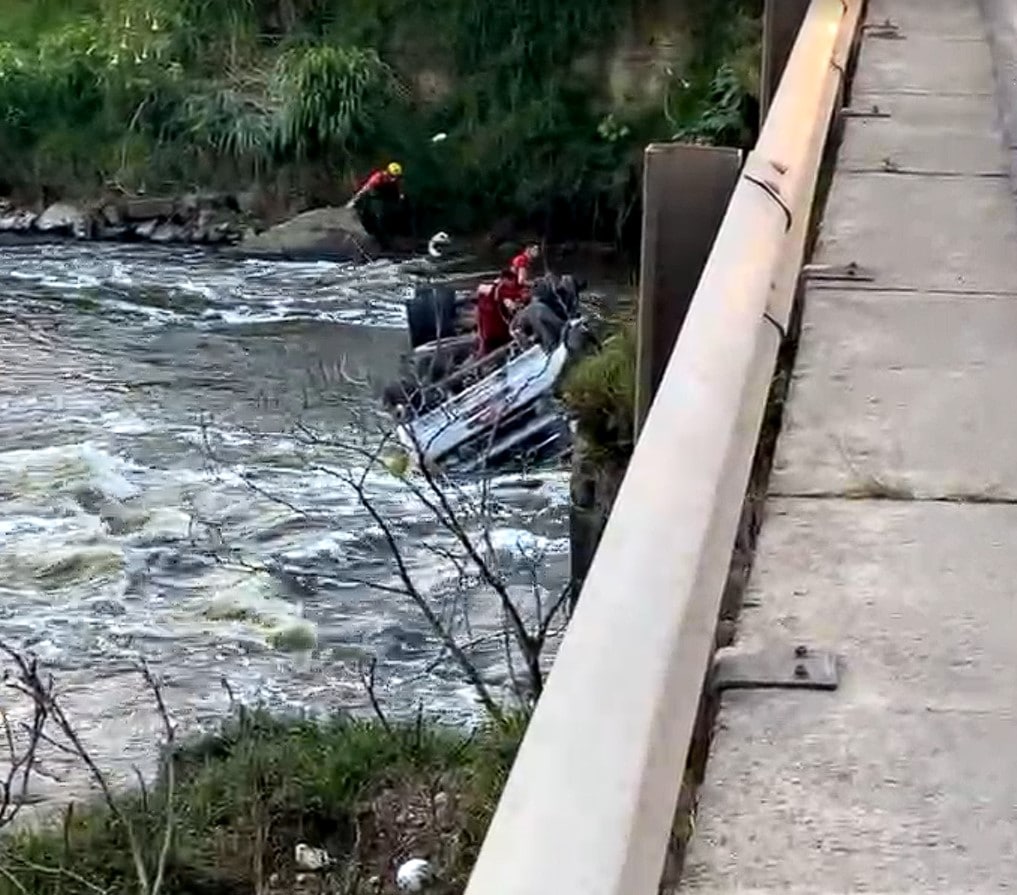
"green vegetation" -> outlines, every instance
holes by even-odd
[[[620,233],[632,215],[635,178],[644,144],[652,139],[746,140],[746,95],[754,92],[756,14],[753,0],[687,0],[692,49],[672,67],[663,66],[663,84],[655,95],[613,95],[605,73],[620,38],[635,18],[658,15],[640,0],[625,5],[603,0],[225,0],[0,0],[0,159],[8,192],[89,196],[110,185],[153,192],[195,187],[241,187],[252,183],[314,202],[342,200],[366,170],[395,156],[404,162],[418,222],[469,232],[498,218],[582,237]],[[440,130],[450,137],[436,146],[429,138]]]
[[[172,760],[175,780],[171,798],[175,823],[161,891],[165,895],[249,895],[256,892],[294,892],[294,847],[301,842],[326,849],[337,860],[329,890],[349,893],[394,891],[394,868],[413,856],[430,860],[442,893],[462,890],[522,735],[522,721],[498,728],[484,728],[469,737],[429,724],[394,726],[386,722],[283,720],[240,710],[216,733],[178,747]],[[169,759],[165,758],[161,780],[149,790],[117,797],[117,814],[104,803],[73,807],[42,830],[14,832],[0,842],[0,895],[84,895],[142,892],[128,834],[129,825],[147,867],[155,867],[165,834]]]
[[[636,327],[634,321],[626,320],[614,324],[612,334],[605,340],[602,351],[584,357],[569,371],[562,389],[564,401],[576,421],[584,455],[591,460],[625,467],[633,446],[636,370]]]

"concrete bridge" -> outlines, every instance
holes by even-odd
[[[698,892],[947,892],[1005,890],[1017,884],[1017,534],[1017,221],[1010,162],[1017,147],[1015,0],[869,0],[786,0],[768,5],[764,81],[768,111],[757,147],[749,154],[671,146],[649,148],[642,296],[639,441],[550,680],[530,727],[469,885],[469,895],[649,895],[661,888]],[[791,373],[771,475],[766,462],[775,413],[766,414],[768,392],[778,400]],[[800,323],[797,360],[787,365]]]

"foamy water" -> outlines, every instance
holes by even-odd
[[[187,727],[217,718],[228,703],[222,680],[243,700],[309,710],[364,706],[361,666],[377,658],[380,693],[395,714],[424,703],[430,711],[464,719],[477,711],[459,668],[439,658],[438,645],[420,611],[408,598],[387,592],[400,584],[383,532],[342,477],[358,461],[348,444],[379,423],[373,391],[394,369],[405,344],[403,303],[410,290],[408,277],[393,265],[280,264],[229,260],[199,253],[66,245],[0,248],[0,634],[56,668],[69,707],[102,761],[119,773],[150,759],[155,717],[132,669],[144,657],[165,679],[173,713]],[[399,479],[379,471],[364,480],[371,500],[391,527],[418,589],[457,630],[496,690],[508,680],[498,604],[485,585],[444,558],[458,549],[453,536]],[[485,505],[485,544],[523,606],[547,602],[567,579],[567,487],[563,471],[507,475],[487,484],[460,482],[453,495],[458,507]],[[55,758],[54,796],[82,783]],[[295,422],[344,443],[310,443]],[[475,512],[463,512],[474,536],[482,530]]]

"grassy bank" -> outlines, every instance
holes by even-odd
[[[0,135],[1,193],[87,196],[104,189],[156,192],[256,184],[267,194],[314,203],[345,199],[357,176],[393,156],[404,161],[417,224],[473,232],[498,220],[579,237],[618,235],[632,224],[641,147],[649,140],[679,138],[741,143],[747,139],[747,97],[755,91],[756,0],[685,0],[688,47],[653,73],[658,86],[651,92],[613,88],[604,73],[617,61],[619,34],[654,34],[657,4],[642,0],[623,5],[603,0],[423,0],[220,0],[0,0]],[[450,135],[442,144],[430,142],[436,131]]]
[[[160,850],[169,842],[161,891],[165,895],[245,895],[301,891],[293,853],[298,842],[325,849],[337,860],[322,891],[353,893],[396,892],[395,871],[408,858],[423,857],[433,865],[436,892],[462,891],[521,736],[522,723],[483,728],[469,735],[430,724],[400,726],[338,718],[322,722],[276,719],[260,713],[239,712],[216,733],[177,747],[173,761],[173,786],[167,786],[166,760],[160,781],[148,791],[117,795],[117,813],[103,802],[74,806],[47,828],[16,833],[0,841],[0,895],[85,895],[141,892],[127,826],[139,843],[152,892]],[[173,817],[173,836],[165,838],[167,816]],[[312,874],[306,891],[318,891]]]

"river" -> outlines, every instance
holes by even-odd
[[[458,721],[476,715],[476,703],[457,666],[436,660],[437,644],[418,608],[408,598],[377,589],[397,584],[391,552],[366,510],[337,473],[356,461],[348,446],[310,444],[293,434],[297,421],[346,445],[377,424],[374,391],[394,370],[405,343],[403,306],[410,278],[396,264],[381,262],[362,267],[246,261],[191,251],[66,244],[0,246],[0,637],[35,652],[57,676],[63,701],[101,764],[120,778],[133,763],[149,765],[157,720],[134,668],[143,657],[164,680],[171,712],[183,729],[196,729],[222,715],[229,705],[223,679],[240,699],[278,709],[364,708],[360,670],[371,657],[378,658],[378,693],[396,715],[422,703],[431,714]],[[396,478],[379,473],[368,478],[369,494],[394,529],[415,581],[437,608],[457,597],[460,634],[486,642],[473,655],[493,687],[504,686],[507,675],[498,605],[474,576],[463,577],[440,555],[453,538]],[[544,600],[565,584],[568,567],[566,474],[555,469],[503,475],[492,482],[491,542],[520,600],[526,600],[534,570]],[[70,768],[56,767],[43,786],[65,794],[77,778]],[[467,482],[466,498],[480,487]]]

